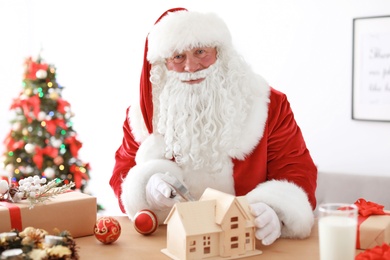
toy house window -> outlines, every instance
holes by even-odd
[[[206,254],[210,254],[211,250],[210,249],[210,236],[203,236],[203,253]]]
[[[238,236],[233,236],[235,237],[231,237],[231,248],[233,249],[234,248],[238,248]]]
[[[250,234],[251,233],[247,232],[245,234],[246,238],[245,239],[246,244],[249,244],[251,240],[250,238]]]
[[[190,240],[189,247],[189,252],[191,252],[191,253],[196,251],[196,240],[192,240],[191,242]]]
[[[235,217],[231,217],[231,229],[237,229],[238,227],[238,218],[236,215]]]

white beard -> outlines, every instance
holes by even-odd
[[[250,109],[251,95],[250,91],[243,86],[239,85],[239,77],[235,76],[235,80],[224,72],[221,62],[218,61],[207,69],[194,73],[179,73],[167,70],[165,65],[155,68],[156,74],[152,72],[154,107],[154,129],[163,135],[167,146],[166,158],[174,158],[177,163],[186,170],[205,170],[210,173],[221,171],[227,164],[231,164],[230,152],[236,149],[235,145],[240,138],[241,131],[245,126],[245,120]],[[184,79],[196,79],[205,78],[201,83],[192,85],[180,82]],[[155,84],[158,80],[160,84]]]

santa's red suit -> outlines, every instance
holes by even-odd
[[[185,183],[194,197],[199,198],[207,186],[234,194],[238,196],[245,195],[250,203],[263,202],[270,206],[276,213],[282,224],[281,237],[305,238],[310,234],[313,223],[313,210],[316,206],[315,190],[316,188],[317,170],[307,148],[300,129],[295,120],[287,98],[284,94],[272,88],[260,77],[255,76],[249,79],[244,78],[240,81],[251,89],[253,96],[250,110],[245,118],[245,127],[239,130],[239,135],[233,137],[232,150],[226,153],[230,160],[219,173],[212,177],[205,171],[189,171],[182,168],[172,159],[167,159],[165,155],[166,151],[164,136],[158,133],[153,124],[152,85],[149,80],[151,64],[158,59],[167,57],[158,53],[164,53],[164,44],[152,31],[148,40],[159,39],[159,45],[148,44],[147,39],[143,72],[141,78],[141,103],[130,106],[126,113],[126,118],[123,125],[124,136],[123,141],[115,155],[116,162],[110,183],[118,199],[121,209],[132,219],[137,211],[148,207],[145,192],[145,187],[152,174],[169,172]],[[161,224],[169,211],[155,212]],[[229,39],[222,35],[221,39],[217,39],[217,44],[231,44]],[[215,23],[206,19],[205,24],[206,28]],[[176,40],[168,37],[170,42]],[[212,37],[219,37],[212,33]]]

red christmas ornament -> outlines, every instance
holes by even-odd
[[[116,241],[119,237],[121,233],[121,228],[120,224],[115,218],[111,217],[101,217],[97,219],[97,220],[94,227],[94,234],[97,239],[104,244],[110,244]]]
[[[145,235],[149,235],[155,232],[158,226],[158,221],[157,217],[154,212],[151,211],[147,209],[145,209],[137,212],[134,218],[134,227],[138,233]]]

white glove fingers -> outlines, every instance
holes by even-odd
[[[257,239],[261,240],[264,245],[269,245],[273,243],[276,239],[280,237],[281,233],[281,227],[279,219],[275,211],[271,207],[264,203],[258,202],[259,203],[254,203],[250,205],[250,209],[252,214],[254,215],[255,219],[254,223],[257,229],[255,235]]]
[[[266,205],[264,203],[260,202],[259,203],[255,203],[250,205],[250,210],[252,214],[256,217],[263,213],[265,210],[266,212]]]
[[[156,187],[156,191],[157,189],[164,197],[169,198],[174,195],[173,192],[175,192],[173,188],[168,184],[164,182],[159,182]]]

